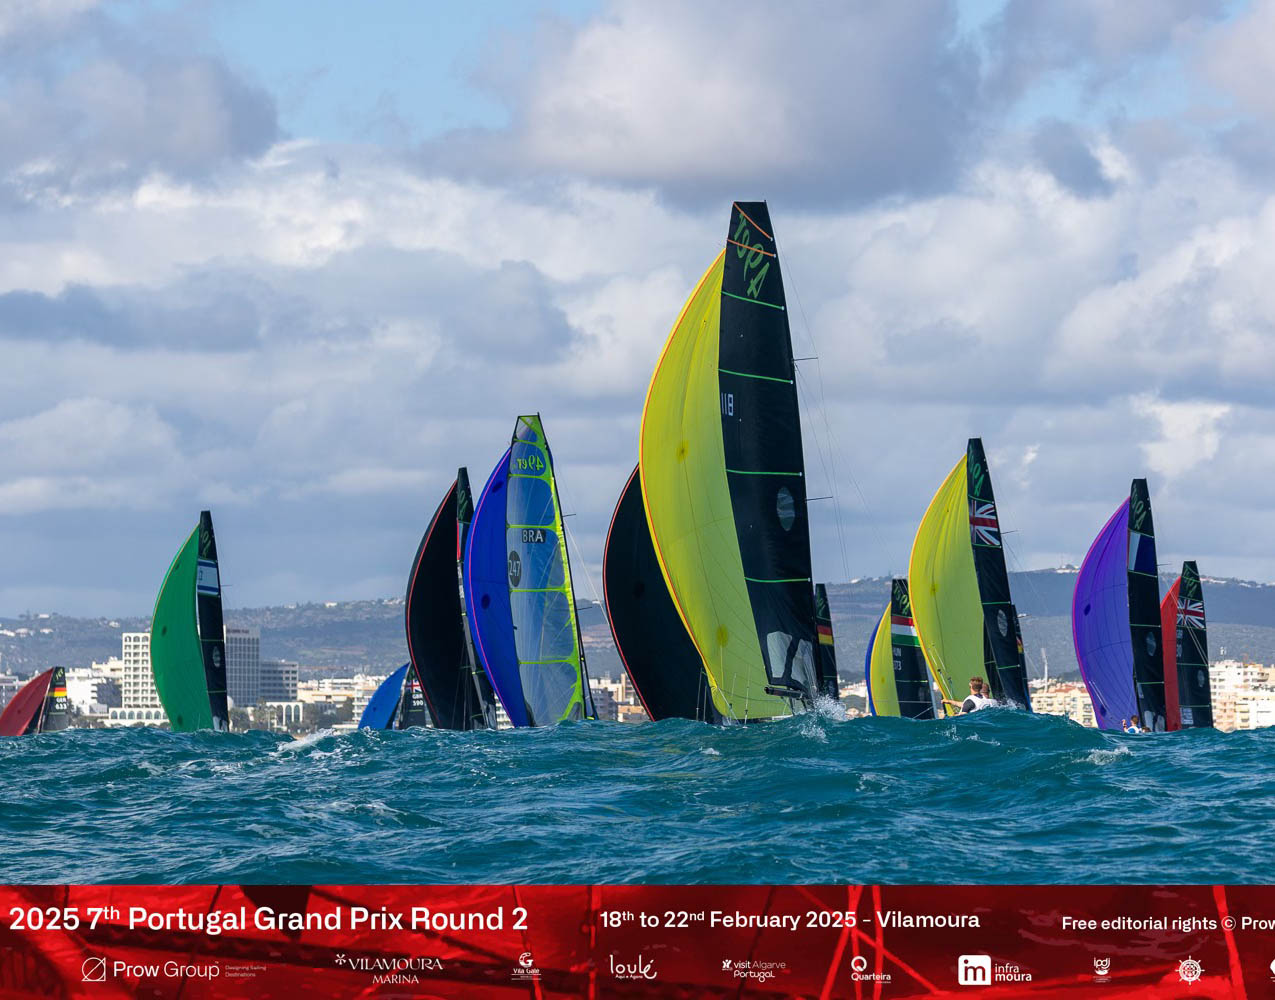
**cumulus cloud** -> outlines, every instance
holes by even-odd
[[[232,604],[387,594],[400,588],[421,531],[459,464],[481,483],[506,445],[517,413],[544,414],[585,580],[596,571],[612,506],[635,460],[638,418],[649,373],[685,297],[723,244],[729,199],[745,187],[770,196],[799,357],[799,377],[811,494],[838,496],[812,509],[816,574],[827,579],[903,571],[917,521],[970,435],[984,437],[1016,566],[1076,562],[1136,475],[1150,475],[1164,555],[1208,557],[1209,571],[1275,579],[1275,565],[1247,545],[1265,517],[1259,502],[1226,486],[1275,460],[1274,339],[1275,198],[1194,124],[994,118],[1008,36],[974,60],[944,5],[858,5],[851,11],[797,6],[791,21],[723,8],[617,4],[577,26],[557,26],[509,80],[510,128],[448,138],[419,156],[304,139],[204,147],[203,166],[183,165],[162,151],[161,115],[137,126],[159,153],[135,145],[111,184],[60,173],[61,193],[0,209],[0,597],[15,607],[63,593],[62,611],[145,611],[166,561],[202,506],[213,505]],[[1029,9],[1011,2],[992,33],[1012,31],[1020,55],[1056,26],[1062,48],[1041,65],[1080,67],[1091,85],[1184,36],[1214,38],[1212,4],[1159,4],[1141,21],[1090,3]],[[112,53],[95,10],[66,9],[38,31],[87,33],[90,54]],[[69,148],[23,132],[11,163],[70,163]],[[38,84],[65,109],[85,98],[54,72]],[[96,554],[89,577],[65,584],[88,550]],[[133,54],[120,64],[145,77],[152,63]],[[34,174],[10,168],[11,193]],[[0,40],[34,37],[33,21]]]
[[[62,0],[55,2],[23,2],[0,16],[0,185],[12,199],[25,200],[54,198],[116,185],[134,185],[153,170],[180,177],[203,177],[225,163],[262,154],[279,136],[274,101],[268,93],[234,74],[223,61],[200,51],[189,35],[172,20],[151,24],[143,17],[127,31],[93,3]]]
[[[449,134],[426,148],[427,163],[509,177],[531,171],[658,188],[681,198],[723,198],[762,189],[793,202],[855,203],[889,194],[934,190],[956,175],[971,122],[978,82],[974,53],[956,37],[955,9],[944,0],[901,4],[881,0],[844,6],[799,1],[781,9],[755,0],[720,0],[696,4],[615,0],[603,14],[577,27],[554,24],[532,46],[540,56],[513,72],[502,70],[496,88],[511,109],[510,128]],[[501,48],[491,58],[506,63],[509,48]]]

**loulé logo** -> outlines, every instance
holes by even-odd
[[[645,959],[640,953],[634,961],[617,961],[615,954],[609,956],[611,974],[616,978],[623,980],[637,980],[641,979],[652,980],[658,978],[658,972],[654,966],[654,961]]]

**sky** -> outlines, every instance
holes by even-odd
[[[8,0],[0,5],[0,614],[146,615],[169,561],[205,506],[213,511],[228,607],[401,595],[420,535],[460,464],[481,482],[504,451],[518,413],[542,413],[570,520],[579,597],[599,597],[601,549],[614,504],[636,459],[637,429],[649,374],[684,300],[723,244],[731,200],[767,199],[779,244],[797,357],[811,496],[814,571],[826,581],[904,572],[918,519],[972,435],[986,443],[1012,570],[1077,563],[1136,475],[1149,478],[1162,566],[1195,557],[1203,574],[1275,581],[1269,514],[1275,437],[1275,0],[945,0],[822,2],[576,0],[463,5],[386,0],[352,9],[336,0]]]

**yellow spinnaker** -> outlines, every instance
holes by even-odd
[[[745,578],[725,467],[718,375],[721,290],[724,270],[724,250],[700,281],[671,332],[649,386],[643,413],[639,446],[642,491],[650,533],[662,573],[685,626],[703,660],[715,707],[724,716],[740,720],[792,714],[787,701],[765,693],[765,668]]]
[[[966,696],[970,677],[985,677],[983,634],[983,613],[970,539],[967,457],[963,456],[938,490],[920,524],[911,553],[908,578],[914,620],[925,658],[944,698],[958,700]]]
[[[897,717],[901,715],[895,682],[891,628],[891,605],[887,604],[874,636],[868,666],[867,679],[874,715]]]

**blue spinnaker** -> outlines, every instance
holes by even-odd
[[[508,449],[496,465],[478,500],[466,547],[463,569],[465,594],[477,656],[512,724],[520,728],[530,726],[514,643],[514,632],[509,593],[509,553],[506,547],[506,492],[510,455]]]
[[[1129,502],[1127,498],[1108,521],[1091,546],[1080,568],[1073,597],[1072,612],[1073,636],[1080,672],[1093,703],[1097,725],[1103,729],[1119,729],[1123,719],[1139,717],[1134,681],[1134,663],[1131,634],[1128,589]]]
[[[369,700],[358,723],[360,729],[365,728],[382,730],[391,728],[401,698],[404,679],[411,664],[405,664],[386,678]]]

